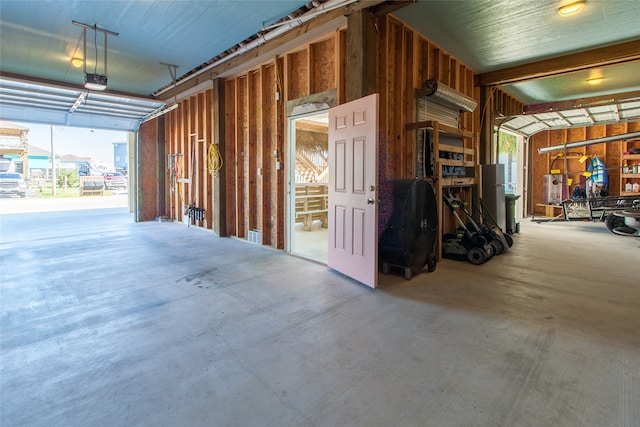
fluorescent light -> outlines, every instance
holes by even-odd
[[[602,83],[604,79],[603,77],[593,77],[595,78],[591,78],[587,79],[587,83],[590,85],[598,85]]]
[[[586,1],[579,1],[569,4],[565,5],[559,8],[559,14],[563,16],[567,16],[570,15],[575,14],[583,10],[585,6]]]

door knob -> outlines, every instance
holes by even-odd
[[[375,202],[376,201],[372,198],[368,198],[367,200],[367,204],[374,204]]]

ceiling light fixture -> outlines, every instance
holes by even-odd
[[[78,57],[74,57],[72,58],[71,59],[71,64],[76,68],[80,68],[84,64],[84,60],[82,58]]]
[[[576,2],[564,5],[559,8],[558,13],[562,16],[567,16],[575,14],[583,10],[585,6],[586,1],[578,1]]]

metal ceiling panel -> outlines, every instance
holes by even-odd
[[[171,1],[162,0],[126,1],[97,0],[91,1],[63,0],[1,0],[0,5],[0,51],[2,55],[1,71],[73,84],[83,84],[84,73],[82,68],[74,68],[69,60],[75,56],[83,57],[82,28],[71,23],[76,21],[118,33],[107,38],[108,88],[112,90],[147,96],[156,90],[172,82],[171,73],[161,62],[178,65],[178,76],[188,72],[261,30],[264,25],[268,25],[306,4],[305,0],[259,0],[207,1],[193,0]],[[103,42],[101,33],[94,39],[93,30],[87,30],[87,70],[101,73],[103,69]]]
[[[604,46],[627,40],[637,39],[639,34],[640,10],[635,1],[616,0],[598,1],[587,1],[583,12],[574,16],[563,17],[558,14],[558,9],[565,1],[552,0],[528,1],[497,0],[449,1],[443,0],[422,0],[409,7],[398,10],[394,14],[441,47],[451,53],[480,73],[588,49],[597,46]]]
[[[584,116],[576,116],[567,118],[567,119],[570,124],[570,126],[587,126],[595,124],[592,118],[586,115],[582,115]]]
[[[36,83],[2,77],[0,77],[0,116],[5,120],[9,120],[69,126],[75,126],[108,129],[136,131],[144,118],[165,107],[165,103],[157,100],[110,94]]]
[[[637,108],[633,109],[626,109],[620,112],[621,119],[622,118],[626,120],[632,120],[640,118],[640,108]]]
[[[553,0],[530,1],[496,0],[452,1],[436,0],[421,0],[412,5],[394,12],[396,16],[479,73],[483,73],[629,41],[640,39],[640,8],[637,1],[617,0],[588,0],[582,13],[564,18],[558,14],[558,7],[571,1]],[[525,104],[543,103],[640,90],[640,63],[634,62],[603,67],[557,76],[501,86],[504,90]],[[605,78],[600,85],[589,85],[586,80],[600,75]]]
[[[606,105],[596,106],[580,109],[517,116],[507,119],[502,123],[501,127],[526,136],[530,136],[540,131],[544,130],[607,124],[640,119],[640,100],[632,100],[614,103]]]
[[[567,110],[563,111],[563,115],[567,118],[572,118],[570,119],[584,117],[586,113],[587,112],[583,109],[576,109],[572,110]]]

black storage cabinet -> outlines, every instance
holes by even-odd
[[[411,278],[413,274],[422,271],[425,265],[428,265],[428,271],[434,271],[436,267],[435,247],[438,228],[437,204],[433,187],[425,178],[395,180],[393,184],[393,207],[391,216],[381,236],[379,243],[379,257],[382,273],[387,274],[392,266],[404,269],[404,275],[407,280]]]

